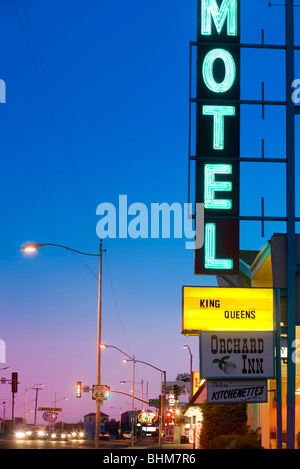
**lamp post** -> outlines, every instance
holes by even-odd
[[[188,345],[184,345],[183,347],[184,349],[188,349],[190,356],[190,401],[193,395],[193,374],[192,370],[193,364],[193,356],[189,346]]]
[[[143,409],[143,382],[144,384],[143,379],[142,379],[140,383],[138,382],[126,381],[124,380],[120,381],[120,384],[124,384],[128,382],[132,383],[133,385],[133,389],[132,393],[134,390],[134,385],[138,384],[141,385],[141,412]]]
[[[134,359],[135,363],[139,363],[144,364],[153,368],[161,372],[164,376],[164,389],[162,397],[163,397],[163,405],[160,407],[163,409],[162,414],[160,420],[160,432],[159,437],[160,443],[161,441],[161,436],[162,426],[164,429],[165,415],[164,409],[166,397],[166,371],[162,370],[155,366],[147,362],[139,360]]]
[[[52,413],[54,416],[54,409],[55,409],[57,405],[57,401],[58,402],[62,400],[68,400],[68,397],[62,397],[58,399],[56,399],[56,392],[55,394],[55,398],[53,404],[53,409]],[[55,425],[55,421],[53,418],[52,423],[52,429],[54,430]]]
[[[101,344],[102,349],[103,348],[113,348],[117,350],[124,355],[131,361],[133,362],[132,381],[133,385],[132,400],[132,409],[131,428],[131,446],[133,446],[134,434],[134,426],[133,422],[134,414],[133,415],[135,408],[134,410],[135,389],[134,391],[135,375],[135,362],[136,364],[135,356],[132,357],[117,347],[112,345]],[[125,359],[124,358],[123,362],[127,362],[129,360]]]
[[[96,385],[100,387],[101,381],[101,346],[100,348],[101,340],[101,327],[102,305],[101,294],[102,296],[102,263],[103,247],[102,240],[100,240],[99,253],[88,253],[76,250],[63,245],[50,243],[28,243],[22,246],[22,249],[24,252],[31,253],[35,252],[42,247],[46,246],[50,246],[62,248],[77,254],[99,258],[99,264],[98,287],[98,314],[97,337],[97,362],[96,381]],[[100,421],[101,417],[100,410],[100,406],[96,399],[96,408],[95,431],[95,448],[98,449],[99,447],[99,443]]]
[[[34,422],[34,426],[36,426],[37,414],[37,407],[38,395],[38,391],[43,389],[42,387],[38,388],[40,387],[34,387],[32,388],[36,391],[35,406]]]
[[[29,388],[25,389],[25,394],[24,411],[24,427],[26,427],[27,423],[27,392],[30,390],[35,388],[35,386],[39,386],[43,387],[45,385],[39,383],[34,385]]]

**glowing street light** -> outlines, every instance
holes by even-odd
[[[27,392],[34,388],[39,386],[43,387],[46,385],[39,383],[37,384],[35,384],[29,388],[25,389],[25,394],[24,411],[24,427],[26,427],[27,421]]]
[[[118,348],[118,347],[110,345],[102,344],[101,347],[106,348],[104,347],[109,347],[114,348],[129,358],[121,360],[125,363],[133,361],[133,395],[132,399],[133,405],[133,411],[134,409],[134,382],[135,364],[138,363],[144,364],[153,368],[160,372],[164,375],[164,390],[162,398],[163,398],[163,404],[162,408],[164,408],[164,405],[166,397],[166,371],[162,370],[155,366],[147,362],[135,359],[135,356],[131,357],[127,354]],[[164,420],[165,416],[163,411],[163,415],[161,417],[162,422],[160,422],[160,427],[163,426],[164,428]],[[161,431],[160,429],[159,436],[160,441],[161,439]]]
[[[100,240],[99,253],[88,253],[76,250],[63,245],[50,243],[26,243],[22,246],[22,250],[26,253],[33,253],[42,247],[46,246],[50,246],[62,248],[69,251],[73,253],[79,254],[87,256],[98,257],[99,259],[99,274],[97,278],[98,282],[98,316],[97,339],[97,364],[96,385],[100,387],[101,381],[101,354],[100,350],[101,338],[101,318],[102,304],[101,300],[102,278],[102,257],[103,251],[102,240]],[[100,404],[96,401],[95,441],[96,450],[99,448],[100,419]]]
[[[193,392],[193,378],[192,374],[193,374],[192,370],[193,364],[193,356],[190,348],[189,345],[183,345],[183,347],[181,348],[188,349],[190,356],[190,399],[192,398]]]

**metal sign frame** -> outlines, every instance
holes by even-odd
[[[284,163],[286,167],[286,216],[282,217],[274,216],[266,216],[264,212],[264,199],[262,199],[262,215],[245,216],[241,215],[226,217],[239,222],[244,221],[262,222],[262,233],[264,237],[264,223],[269,221],[286,223],[287,237],[287,282],[288,286],[287,293],[288,321],[287,327],[288,337],[288,365],[287,388],[287,449],[293,449],[295,445],[295,405],[296,369],[292,359],[292,354],[294,350],[294,343],[296,336],[296,272],[300,272],[300,266],[296,264],[296,223],[300,222],[300,218],[296,216],[295,187],[296,183],[295,174],[295,116],[300,114],[300,106],[296,106],[291,97],[291,87],[295,77],[295,50],[300,50],[300,46],[295,46],[294,39],[294,0],[285,0],[284,4],[273,5],[269,1],[269,6],[277,6],[285,8],[285,45],[264,44],[264,30],[262,30],[262,39],[261,44],[238,44],[239,48],[284,50],[286,54],[286,97],[284,101],[278,100],[264,100],[264,84],[262,84],[262,98],[258,100],[237,100],[238,105],[261,105],[263,119],[265,106],[282,106],[286,108],[286,158],[265,158],[264,151],[264,141],[262,141],[262,152],[261,157],[239,157],[240,164],[246,163],[268,163],[273,164]],[[199,47],[200,42],[190,42],[190,72],[189,95],[189,127],[188,184],[188,203],[191,204],[191,164],[203,160],[203,157],[191,154],[192,131],[192,104],[199,104],[199,99],[192,96],[192,50]],[[281,449],[282,441],[281,436],[283,428],[278,428],[278,436],[277,447]],[[223,215],[215,215],[215,220],[222,219]],[[198,12],[200,12],[201,0],[198,0]],[[210,43],[215,47],[221,43]],[[195,219],[196,215],[192,212],[191,216]],[[230,44],[234,48],[234,43]]]

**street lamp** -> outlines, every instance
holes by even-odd
[[[37,387],[33,387],[33,388],[36,392],[35,407],[34,422],[34,426],[36,426],[37,414],[37,407],[38,395],[38,391],[43,389],[43,387],[40,387],[40,389],[37,385]],[[40,385],[43,386],[45,385]]]
[[[102,261],[103,249],[102,240],[100,240],[99,253],[96,254],[92,253],[88,253],[76,250],[63,245],[50,243],[27,243],[22,246],[22,250],[27,253],[33,253],[42,247],[47,246],[59,247],[77,254],[99,258],[99,264],[98,287],[98,316],[97,339],[97,362],[96,385],[100,387],[101,381],[101,350],[100,346],[101,342],[101,322],[102,302],[101,298],[102,290]],[[100,405],[96,399],[96,401],[95,443],[96,449],[100,448],[99,447],[100,419],[101,418],[100,411]]]
[[[193,357],[190,347],[187,345],[183,345],[184,350],[185,349],[188,349],[190,356],[190,400],[191,400],[193,392],[193,376],[192,378]]]
[[[142,378],[141,382],[134,382],[134,383],[131,381],[123,381],[125,380],[120,381],[120,384],[131,383],[132,383],[133,387],[136,385],[140,385],[141,387],[141,412],[143,409],[143,383],[144,383]],[[133,389],[131,391],[133,394]]]
[[[132,381],[133,385],[132,400],[132,410],[134,413],[134,405],[135,395],[134,391],[135,373],[135,356],[132,357],[126,353],[122,350],[115,346],[111,345],[101,344],[101,347],[104,348],[113,348],[117,350],[128,358],[129,359],[125,359],[121,360],[125,363],[129,360],[133,362],[133,376]],[[132,414],[132,420],[131,425],[132,423],[131,430],[131,446],[133,446],[134,433],[133,416],[135,414]]]
[[[25,394],[24,411],[24,427],[26,427],[27,423],[27,392],[32,389],[33,389],[37,386],[45,387],[44,386],[46,385],[39,383],[34,385],[29,388],[25,389]],[[36,397],[37,399],[37,396]]]
[[[54,408],[55,409],[57,405],[57,401],[58,402],[62,400],[67,400],[70,398],[66,397],[62,397],[58,399],[56,399],[56,392],[55,395],[55,399],[53,403],[53,412],[52,410],[53,416],[55,412]],[[52,428],[54,431],[55,425],[55,421],[53,418],[52,424]]]
[[[164,409],[166,397],[166,371],[162,370],[155,366],[147,362],[139,360],[137,360],[134,358],[130,360],[133,361],[134,359],[134,363],[139,363],[147,365],[161,372],[164,376],[164,389],[162,397],[163,397],[163,403],[161,406],[162,413],[161,418],[160,426],[162,427],[163,426],[164,428],[165,414]],[[161,429],[160,431],[159,438],[161,442]],[[124,362],[127,361],[131,361],[129,360],[123,360]]]

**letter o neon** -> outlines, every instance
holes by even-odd
[[[204,60],[202,69],[203,77],[205,83],[208,88],[212,91],[216,93],[225,93],[232,87],[236,77],[236,68],[234,60],[231,54],[227,51],[223,49],[214,49],[208,52]],[[214,63],[217,58],[223,60],[225,67],[225,75],[224,79],[221,83],[217,83],[214,78],[213,73],[213,69]]]

